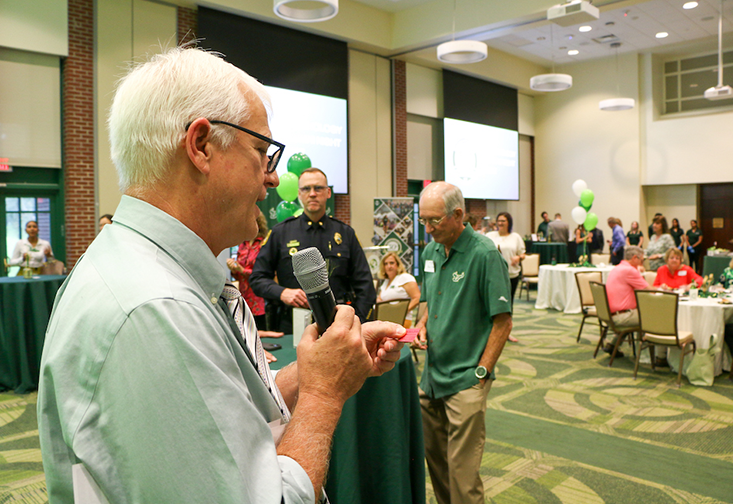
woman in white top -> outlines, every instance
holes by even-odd
[[[46,260],[53,257],[53,253],[49,242],[38,237],[39,229],[36,221],[28,221],[25,230],[28,235],[28,239],[20,239],[16,244],[12,257],[8,262],[9,265],[19,265],[22,267],[28,265],[36,274],[40,273],[40,270]],[[22,275],[22,268],[18,274]]]
[[[495,244],[508,265],[509,276],[511,284],[511,293],[512,307],[514,299],[516,288],[519,284],[521,272],[521,262],[525,257],[526,247],[523,239],[518,233],[512,232],[513,224],[512,216],[506,212],[502,212],[497,215],[496,223],[499,230],[490,232],[487,235]],[[518,340],[510,335],[509,340],[515,342]]]
[[[382,259],[380,263],[379,274],[379,278],[385,279],[379,289],[377,298],[377,302],[404,299],[410,299],[405,325],[409,327],[414,321],[413,309],[419,304],[420,298],[420,291],[416,281],[415,277],[406,272],[405,268],[401,260],[397,254],[393,252],[388,252]]]

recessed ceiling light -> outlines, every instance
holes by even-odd
[[[698,6],[698,2],[694,1],[690,1],[683,4],[683,9],[687,10],[695,8]]]
[[[546,37],[542,36],[541,36],[537,38],[537,41],[542,41],[546,40]]]
[[[577,50],[569,50],[568,53],[568,55],[572,55],[571,56],[579,54],[579,51]]]
[[[579,31],[582,32],[588,32],[592,30],[592,27],[587,25],[579,27]]]
[[[669,34],[666,32],[659,32],[654,36],[659,39],[660,39],[668,37]]]
[[[567,49],[567,46],[563,46],[559,47],[559,50],[563,50]]]

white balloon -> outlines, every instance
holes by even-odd
[[[585,181],[581,179],[577,179],[572,185],[572,189],[576,196],[580,197],[581,193],[585,190],[587,189],[587,185]]]
[[[571,214],[573,221],[580,225],[584,223],[587,215],[587,211],[583,208],[578,206],[572,210]]]

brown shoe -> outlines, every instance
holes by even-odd
[[[656,357],[655,360],[655,367],[669,367],[669,365],[666,357]]]
[[[609,344],[608,344],[604,346],[603,350],[604,352],[609,354],[609,355],[613,353],[614,346]],[[620,350],[617,350],[616,355],[615,357],[619,358],[624,357],[624,353]]]

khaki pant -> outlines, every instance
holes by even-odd
[[[492,384],[492,380],[487,380],[484,385],[478,384],[470,388],[440,399],[431,399],[421,390],[419,390],[422,416],[426,459],[437,502],[441,504],[485,504],[483,483],[479,472],[485,443],[485,423],[486,399]]]
[[[637,308],[632,310],[619,313],[612,316],[613,321],[615,325],[619,328],[634,326],[639,326],[639,316]],[[610,345],[614,345],[618,337],[614,332],[610,340]]]

